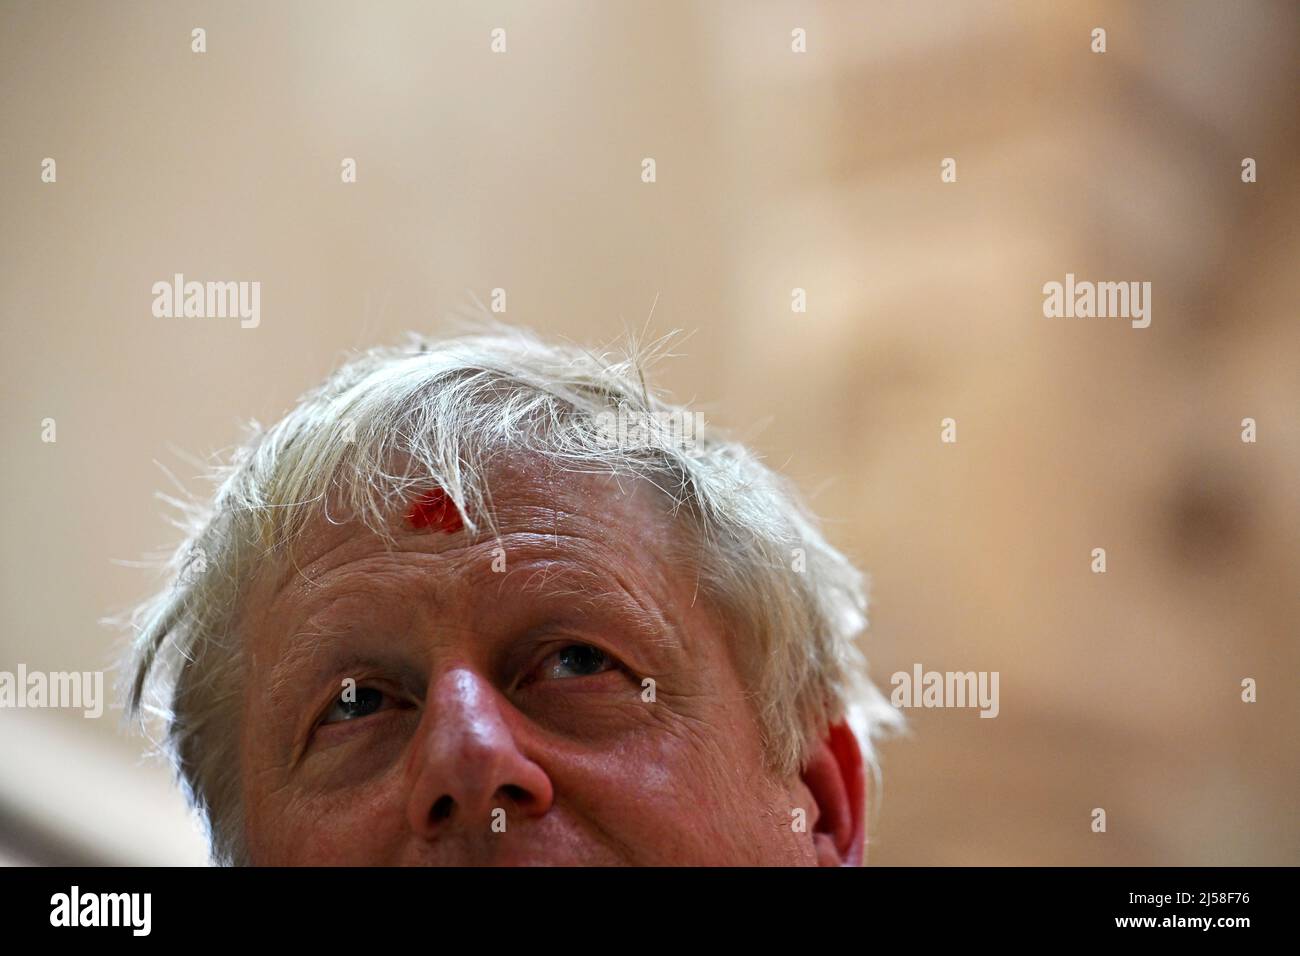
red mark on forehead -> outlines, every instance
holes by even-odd
[[[452,501],[441,488],[434,488],[419,495],[412,503],[405,517],[413,528],[453,533],[461,530],[464,526],[462,517]]]

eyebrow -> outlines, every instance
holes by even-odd
[[[549,599],[571,596],[581,598],[574,606],[599,609],[601,600],[608,600],[621,620],[632,625],[634,636],[656,647],[684,650],[685,646],[679,635],[683,630],[678,622],[669,618],[659,607],[642,602],[634,591],[623,584],[618,575],[607,569],[600,571],[581,565],[564,564],[553,572],[566,589],[562,590],[542,589],[553,571],[549,567],[517,568],[501,576],[500,588],[504,589],[511,575],[527,575],[518,592],[526,595],[535,593]],[[540,576],[541,584],[535,589],[532,581]]]
[[[314,675],[325,670],[325,666],[314,666],[317,658],[328,655],[353,634],[349,627],[326,623],[322,626],[298,631],[289,638],[285,651],[271,668],[267,694],[273,709],[279,709],[287,705],[295,695],[292,685],[302,688],[304,676],[308,682],[313,682]],[[328,666],[333,669],[349,667],[367,667],[386,664],[373,654],[350,653],[344,657],[330,661]]]

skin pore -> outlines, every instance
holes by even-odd
[[[858,742],[842,723],[833,728],[801,774],[778,780],[764,765],[758,725],[720,620],[697,594],[693,571],[670,557],[680,532],[652,487],[638,480],[554,472],[543,463],[517,461],[495,467],[490,484],[500,538],[472,534],[455,520],[393,520],[394,548],[356,524],[314,523],[297,549],[296,565],[258,579],[240,616],[246,659],[239,736],[245,835],[251,862],[264,865],[836,865],[861,862],[865,795]],[[806,813],[806,830],[791,827],[796,807]],[[644,679],[654,680],[654,701],[645,700]]]

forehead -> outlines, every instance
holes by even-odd
[[[445,558],[437,563],[445,566],[484,557],[500,546],[508,557],[545,554],[582,556],[592,561],[617,561],[664,585],[671,567],[679,565],[684,528],[670,516],[666,496],[647,480],[629,476],[567,471],[548,461],[536,459],[502,459],[493,464],[484,482],[484,501],[489,514],[470,514],[478,530],[466,528],[449,533],[435,525],[406,520],[410,505],[437,485],[420,486],[388,517],[391,544],[354,519],[342,520],[319,513],[312,517],[285,557],[269,565],[256,579],[245,606],[264,611],[329,582],[331,576],[363,564],[371,557],[400,554]]]

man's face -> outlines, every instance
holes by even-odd
[[[810,802],[800,780],[777,780],[764,768],[757,722],[717,617],[698,596],[693,571],[673,563],[671,542],[681,533],[648,486],[633,480],[550,472],[536,464],[498,469],[489,487],[501,539],[394,520],[394,549],[357,525],[315,524],[297,553],[297,565],[258,581],[241,618],[247,659],[240,745],[246,839],[253,864],[580,864],[805,864],[818,858],[809,834],[794,832],[792,811]]]

